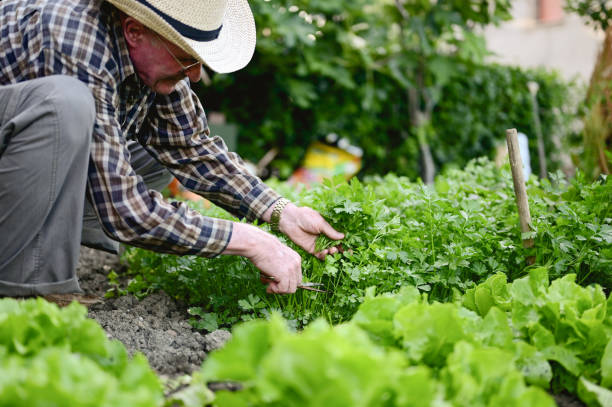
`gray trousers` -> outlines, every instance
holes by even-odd
[[[91,92],[82,82],[68,76],[52,76],[0,87],[0,295],[7,296],[42,295],[56,293],[72,293],[81,291],[76,276],[82,233],[83,244],[116,252],[119,244],[104,235],[91,205],[84,202],[90,143],[95,115],[95,107]],[[138,145],[130,145],[135,167],[151,185],[163,188],[171,179],[170,174]]]

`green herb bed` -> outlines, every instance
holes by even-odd
[[[229,256],[208,259],[157,254],[139,249],[129,249],[125,255],[131,278],[126,290],[140,297],[159,289],[192,305],[193,322],[198,328],[210,330],[278,312],[296,328],[301,328],[317,317],[322,317],[332,324],[350,320],[370,286],[378,293],[397,292],[402,286],[415,286],[433,301],[446,302],[458,297],[495,273],[504,273],[510,281],[528,274],[527,257],[535,257],[534,267],[545,266],[553,279],[573,272],[579,285],[597,283],[607,289],[612,286],[612,185],[604,180],[594,183],[586,182],[580,175],[569,182],[558,174],[540,183],[533,177],[527,182],[533,229],[528,235],[536,241],[534,249],[523,249],[510,171],[497,169],[490,161],[482,159],[471,163],[462,171],[455,170],[437,178],[435,186],[430,187],[392,175],[347,183],[340,180],[302,191],[285,184],[275,185],[276,189],[296,202],[316,208],[339,230],[347,234],[342,244],[346,250],[322,262],[298,249],[303,259],[302,267],[305,280],[323,283],[329,294],[300,290],[292,296],[271,296],[266,294],[256,269],[246,259]],[[220,209],[202,210],[211,216],[231,217]],[[317,245],[323,247],[331,243],[322,238]],[[127,291],[117,286],[111,295]]]

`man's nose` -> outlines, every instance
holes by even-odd
[[[188,78],[189,76],[190,81],[195,83],[196,82],[200,81],[200,80],[202,76],[202,66],[203,65],[199,64],[190,69],[187,73]]]

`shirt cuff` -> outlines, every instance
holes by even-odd
[[[246,220],[250,222],[254,221],[256,219],[261,219],[265,213],[281,196],[268,186],[262,183],[254,188],[245,198],[242,205],[246,206]]]
[[[199,245],[202,249],[192,254],[210,258],[220,255],[227,247],[231,239],[233,230],[233,222],[228,220],[213,218],[209,218],[209,221],[202,229],[199,240]]]

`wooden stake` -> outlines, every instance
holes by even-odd
[[[531,219],[526,190],[523,172],[523,166],[518,142],[517,129],[507,129],[506,134],[510,162],[513,179],[514,189],[519,213],[520,227],[522,233],[526,233],[531,232]],[[534,243],[533,238],[523,239],[523,247],[528,248],[533,247]],[[532,265],[535,259],[529,258],[528,261]]]

